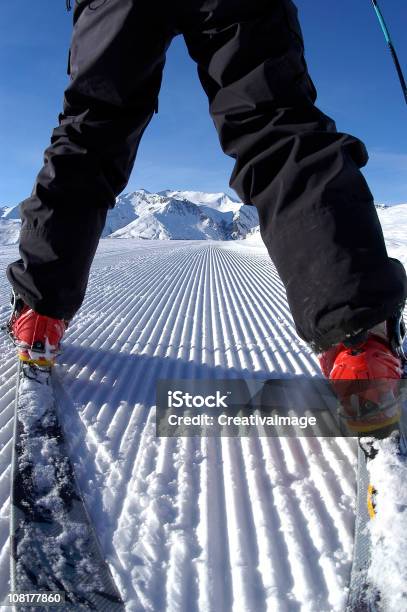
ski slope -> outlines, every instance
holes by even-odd
[[[102,240],[93,268],[86,302],[71,325],[59,363],[58,398],[77,473],[106,556],[129,611],[329,612],[343,610],[351,565],[355,493],[355,445],[352,439],[155,438],[155,385],[158,378],[208,378],[253,377],[265,380],[272,373],[319,375],[314,356],[296,336],[281,283],[263,248],[242,243],[131,241]],[[0,377],[0,595],[2,600],[8,591],[8,507],[15,363],[12,347],[2,337]],[[8,286],[2,274],[0,315],[7,316]],[[2,269],[17,254],[14,248],[4,247],[0,259]]]

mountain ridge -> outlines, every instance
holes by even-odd
[[[119,195],[114,207],[108,211],[106,223],[101,238],[165,240],[228,240],[252,239],[259,235],[259,223],[257,211],[255,207],[244,204],[225,192],[209,192],[167,189],[155,193],[142,189]],[[0,206],[0,246],[18,244],[21,223],[19,207]],[[396,208],[407,204],[389,204],[377,203],[376,208],[380,211],[391,211],[394,215]]]

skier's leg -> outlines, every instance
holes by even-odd
[[[259,212],[262,237],[285,285],[289,303],[299,335],[320,351],[363,329],[373,327],[393,314],[406,295],[406,279],[403,265],[387,256],[382,233],[370,191],[359,169],[368,159],[364,145],[356,138],[336,131],[335,123],[315,106],[316,92],[307,71],[302,36],[296,9],[291,0],[262,0],[250,3],[239,0],[192,0],[183,29],[190,54],[197,63],[199,75],[210,101],[210,111],[219,134],[223,150],[237,160],[230,183],[245,202],[255,204]]]
[[[22,227],[20,242],[21,259],[8,267],[8,277],[14,289],[30,307],[40,314],[59,319],[70,319],[82,303],[87,285],[89,271],[104,224],[108,208],[114,205],[116,195],[126,186],[141,136],[155,110],[167,48],[172,37],[169,18],[163,5],[158,11],[156,4],[137,0],[109,0],[109,2],[77,2],[74,15],[74,29],[70,55],[71,82],[65,93],[64,110],[45,155],[45,164],[38,176],[32,195],[21,205]]]

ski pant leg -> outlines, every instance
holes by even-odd
[[[343,340],[346,336],[371,327],[389,317],[405,298],[407,289],[404,267],[397,261],[388,257],[371,193],[359,168],[366,164],[368,157],[364,144],[353,136],[337,132],[335,123],[315,106],[316,92],[305,63],[303,39],[295,5],[289,0],[262,0],[250,3],[239,0],[193,0],[197,13],[191,13],[183,31],[190,54],[197,63],[199,76],[209,98],[211,114],[218,132],[223,150],[236,160],[230,184],[244,202],[254,204],[259,212],[261,235],[283,281],[298,334],[319,351]]]
[[[90,268],[105,221],[108,208],[114,206],[115,198],[126,186],[141,137],[156,108],[166,50],[172,37],[164,11],[143,0],[110,0],[106,2],[84,0],[75,4],[74,27],[70,55],[70,83],[65,93],[64,108],[45,155],[45,163],[38,176],[31,196],[21,204],[22,226],[20,240],[20,260],[9,265],[7,275],[14,289],[36,312],[57,318],[70,319],[81,305],[85,294]]]

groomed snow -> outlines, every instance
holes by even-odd
[[[318,439],[168,439],[155,437],[155,382],[162,377],[268,377],[271,372],[317,375],[316,359],[295,335],[281,282],[264,252],[230,243],[119,241],[102,241],[93,269],[86,303],[70,327],[58,372],[63,384],[60,404],[79,478],[106,555],[129,611],[232,611],[256,612],[267,610],[324,612],[343,610],[351,562],[355,488],[355,445],[352,440]],[[8,341],[2,340],[0,427],[0,492],[1,498],[0,551],[1,598],[7,593],[8,559],[8,504],[15,362]],[[6,249],[0,259],[2,267],[17,254],[14,249]],[[3,310],[6,315],[7,285],[3,280]]]
[[[296,336],[281,282],[263,247],[245,243],[102,240],[92,271],[86,302],[70,327],[58,370],[62,385],[58,392],[64,425],[76,465],[77,474],[104,551],[129,611],[174,612],[343,612],[352,559],[355,495],[356,443],[351,439],[300,438],[296,439],[260,438],[235,439],[155,438],[155,383],[159,378],[183,377],[210,378],[245,377],[267,378],[272,373],[319,375],[314,355]],[[0,339],[0,597],[1,601],[8,591],[9,559],[8,534],[9,488],[15,365],[14,351],[5,338]],[[8,314],[8,285],[2,272],[0,318]],[[397,218],[387,233],[391,248],[401,249]],[[0,254],[0,269],[17,256],[15,247],[4,247]]]

